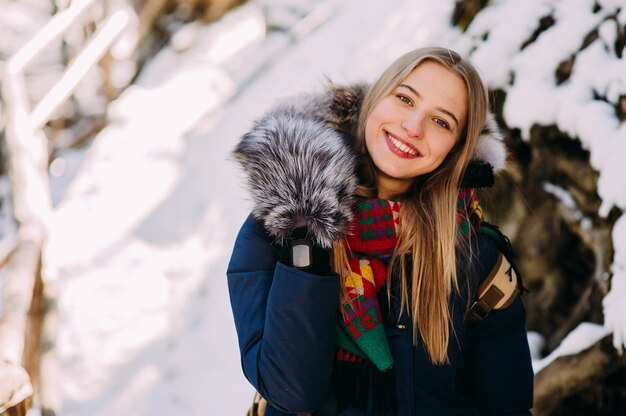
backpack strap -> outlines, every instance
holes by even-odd
[[[465,322],[469,324],[473,324],[485,319],[492,310],[505,309],[511,305],[519,293],[526,290],[523,286],[521,280],[521,276],[513,260],[514,256],[509,240],[497,227],[487,223],[483,223],[478,231],[479,233],[489,236],[496,244],[498,248],[497,258],[494,266],[488,275],[480,285],[477,292],[477,300],[471,305],[465,318]]]

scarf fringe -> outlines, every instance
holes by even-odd
[[[370,362],[349,352],[339,350],[333,373],[333,389],[339,413],[350,406],[360,409],[373,416],[392,416],[396,415],[395,383],[393,369],[381,372]]]

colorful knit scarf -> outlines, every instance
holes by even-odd
[[[400,203],[381,199],[369,199],[359,201],[356,206],[355,216],[346,239],[349,247],[348,257],[351,274],[343,278],[347,294],[341,305],[343,313],[340,317],[336,335],[338,367],[355,364],[361,367],[370,363],[383,374],[393,366],[393,360],[388,346],[377,295],[379,290],[386,282],[388,275],[388,266],[397,242],[400,224]],[[482,214],[472,188],[460,190],[457,202],[457,220],[460,239],[468,239],[480,226]],[[349,389],[354,390],[357,384],[364,384],[368,381],[349,379],[355,377],[362,377],[362,372],[352,372],[349,377],[341,376],[339,383],[354,383]],[[345,392],[347,386],[339,386]]]

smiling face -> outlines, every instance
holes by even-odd
[[[382,198],[391,198],[406,192],[415,178],[433,171],[441,164],[456,143],[464,129],[467,117],[467,89],[463,79],[436,62],[424,60],[390,94],[383,98],[374,106],[365,123],[365,146],[378,172],[377,178],[378,196]]]

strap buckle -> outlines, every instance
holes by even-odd
[[[482,302],[482,298],[481,300],[474,302],[470,308],[467,315],[468,321],[473,322],[477,322],[481,321],[486,318],[489,314],[492,308],[490,308]]]

